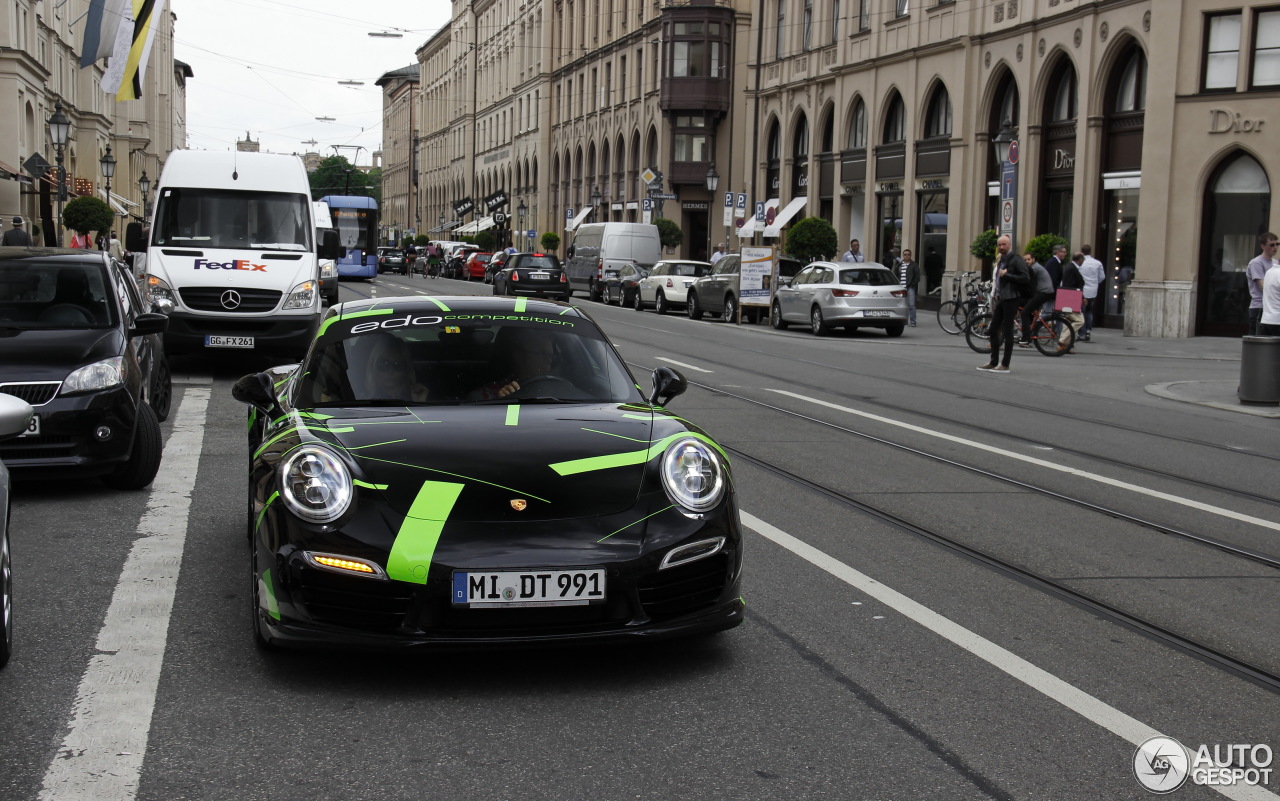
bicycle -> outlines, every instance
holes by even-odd
[[[953,298],[942,303],[937,312],[940,327],[949,334],[958,335],[965,331],[971,318],[988,311],[988,297],[990,290],[990,282],[980,281],[976,272],[967,272],[953,279],[956,294]],[[965,300],[960,299],[962,292],[967,296]]]
[[[1046,315],[1038,308],[1032,314],[1030,341],[1041,354],[1048,356],[1062,356],[1071,350],[1076,340],[1076,330],[1063,313],[1055,310]],[[986,354],[991,353],[989,332],[992,314],[986,313],[972,319],[966,330],[966,341],[974,351]],[[1014,335],[1016,341],[1022,341],[1021,316],[1020,312],[1015,318]]]

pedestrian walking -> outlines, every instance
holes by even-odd
[[[20,217],[16,216],[12,218],[12,228],[4,233],[3,238],[0,238],[0,245],[9,246],[30,247],[32,243],[31,237],[24,228],[24,220]]]
[[[124,251],[123,246],[117,236],[116,232],[112,231],[108,243],[108,251],[112,259],[118,261],[124,261]]]
[[[1079,266],[1079,270],[1085,282],[1084,292],[1084,325],[1081,338],[1085,342],[1090,341],[1097,304],[1100,286],[1105,280],[1105,268],[1101,262],[1091,256],[1091,245],[1085,244],[1079,248],[1084,257],[1084,262]]]
[[[841,261],[858,263],[865,262],[865,257],[860,250],[860,243],[858,239],[851,239],[849,250],[844,253]]]
[[[1031,347],[1032,317],[1037,308],[1041,309],[1043,315],[1051,312],[1056,290],[1046,268],[1038,263],[1032,253],[1028,252],[1022,255],[1031,277],[1032,293],[1029,299],[1023,304],[1021,319],[1022,334],[1019,344],[1022,347]]]
[[[898,273],[900,281],[907,289],[907,301],[909,325],[915,327],[917,323],[916,310],[916,304],[917,288],[921,277],[919,265],[912,258],[912,253],[910,249],[903,249],[902,254],[902,259],[898,266]]]
[[[976,369],[1000,373],[1009,373],[1014,342],[1013,335],[1014,318],[1023,292],[1030,288],[1030,275],[1024,262],[1013,253],[1010,236],[1002,235],[997,242],[999,260],[996,266],[992,296],[994,300],[991,320],[989,324],[990,357],[988,362]],[[1003,358],[998,362],[1000,349],[1003,344]]]
[[[1249,328],[1247,332],[1251,335],[1257,335],[1263,311],[1263,283],[1265,275],[1272,266],[1277,254],[1277,234],[1267,232],[1259,238],[1261,253],[1249,262],[1246,271],[1250,300],[1248,311]]]

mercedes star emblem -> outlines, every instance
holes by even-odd
[[[226,290],[221,296],[221,305],[228,310],[233,310],[237,308],[241,305],[241,296],[236,290]]]

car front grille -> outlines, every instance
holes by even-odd
[[[272,311],[278,306],[282,291],[239,287],[192,287],[178,290],[181,300],[189,308],[194,310],[229,313],[259,313]],[[233,308],[227,308],[223,301],[223,296],[229,292],[235,292],[239,298],[239,304]]]
[[[8,383],[0,384],[0,393],[8,394],[17,397],[33,406],[43,405],[53,399],[56,395],[61,382]]]
[[[400,627],[410,606],[414,586],[400,582],[375,581],[361,578],[350,578],[318,570],[308,569],[300,572],[298,589],[301,600],[316,622],[371,631],[390,631]]]
[[[0,458],[11,460],[30,459],[61,459],[71,456],[74,451],[75,442],[72,437],[47,435],[36,437],[23,437],[6,441],[0,444]]]
[[[641,605],[648,616],[657,620],[675,617],[697,611],[714,603],[726,587],[729,554],[721,553],[710,557],[658,572],[642,581],[638,588]]]

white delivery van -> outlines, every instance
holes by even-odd
[[[604,287],[603,279],[607,269],[626,263],[638,266],[646,275],[661,258],[661,245],[657,227],[651,224],[616,222],[581,224],[574,232],[573,241],[568,250],[565,268],[573,290],[587,292],[592,300],[600,300]]]
[[[170,299],[174,304],[165,338],[167,353],[245,349],[298,360],[314,337],[321,315],[318,257],[334,258],[341,253],[333,237],[326,236],[327,246],[317,246],[317,227],[307,174],[300,158],[290,155],[179,150],[171,153],[160,177],[149,235],[130,225],[130,250],[146,250],[145,277],[154,296]]]

